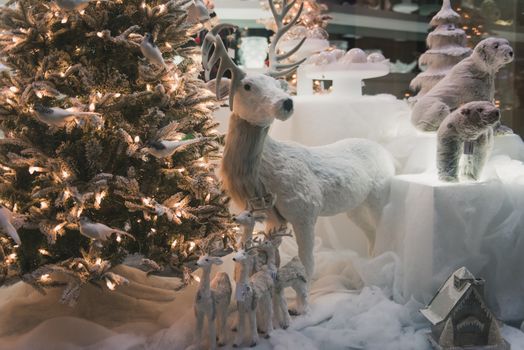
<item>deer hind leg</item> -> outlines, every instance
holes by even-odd
[[[215,350],[216,348],[216,334],[215,317],[212,317],[212,315],[208,315],[208,331],[209,347],[211,350]]]
[[[296,294],[296,310],[299,315],[305,314],[305,313],[309,311],[308,297],[308,293],[307,286],[306,282],[301,281],[299,282],[295,282],[293,286],[293,288]]]
[[[217,320],[216,325],[217,323],[218,337],[218,346],[224,346],[227,342],[227,321],[228,309],[227,305],[221,305],[221,306],[217,312]]]
[[[317,218],[309,218],[307,222],[292,223],[296,238],[298,247],[298,254],[301,261],[305,269],[310,281],[313,275],[314,271],[314,254],[313,254],[315,238],[314,226]],[[303,216],[307,216],[306,212]]]
[[[279,289],[281,290],[275,291],[275,296],[276,305],[275,310],[278,314],[278,323],[281,328],[286,329],[290,326],[291,320],[290,314],[289,314],[287,301],[284,293],[284,289]]]
[[[261,307],[259,302],[259,306],[256,311],[258,333],[264,334],[267,333],[267,329],[263,328],[266,323],[267,316],[265,308]]]
[[[374,249],[376,238],[376,232],[383,209],[387,201],[389,193],[389,186],[384,186],[381,190],[376,193],[371,193],[368,199],[364,203],[348,212],[347,215],[350,220],[358,227],[362,230],[366,237],[368,242],[368,255],[373,256]]]
[[[257,312],[257,323],[258,333],[263,334],[266,336],[272,331],[268,326],[269,321],[272,325],[272,319],[270,320],[270,317],[273,317],[270,312],[270,309],[272,309],[272,301],[269,295],[264,295],[260,297],[257,309],[256,314]]]
[[[250,341],[249,346],[252,347],[256,346],[258,342],[257,322],[256,319],[256,309],[250,309],[248,312],[251,331],[250,334]]]
[[[363,204],[358,207],[353,209],[347,213],[348,218],[360,229],[362,230],[365,235],[367,239],[368,245],[368,253],[371,257],[374,248],[376,237],[376,225],[373,221],[370,210],[366,204]]]

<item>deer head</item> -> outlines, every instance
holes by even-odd
[[[221,265],[223,262],[223,260],[217,257],[212,257],[207,254],[204,254],[198,259],[197,264],[198,266],[203,268],[208,267],[214,264],[217,265]]]
[[[198,267],[204,268],[204,270],[208,269],[209,270],[213,264],[216,265],[221,265],[223,262],[223,260],[217,257],[210,256],[211,247],[214,240],[215,236],[208,236],[207,239],[194,242],[198,248],[200,252],[200,256],[196,263]]]
[[[285,237],[292,237],[291,233],[288,229],[286,225],[283,225],[279,228],[275,228],[271,230],[267,233],[264,233],[265,239],[261,244],[261,248],[262,247],[266,249],[274,248],[278,249],[278,248],[282,242],[282,238]]]
[[[206,75],[206,80],[210,80],[210,70],[218,63],[218,67],[215,85],[217,98],[222,99],[229,93],[229,105],[232,112],[252,125],[263,127],[269,126],[275,119],[286,120],[293,114],[293,101],[288,93],[283,90],[281,82],[270,75],[262,74],[247,75],[242,69],[237,66],[229,56],[219,35],[220,31],[224,29],[236,29],[236,27],[228,24],[220,24],[213,28],[206,36],[202,45],[203,63]],[[301,62],[295,65],[279,65],[270,70],[270,74],[276,76],[280,75],[296,68]],[[284,55],[270,55],[273,61],[284,59]],[[276,34],[278,40],[290,28],[286,24],[281,35]],[[232,75],[230,80],[223,79],[226,70]],[[279,69],[286,69],[280,73]],[[274,42],[275,47],[276,51],[276,42]]]
[[[245,244],[242,248],[237,250],[233,255],[232,260],[237,263],[240,263],[244,261],[250,257],[256,254],[256,247],[254,246],[247,248],[246,249]]]
[[[233,221],[238,224],[243,226],[254,227],[256,222],[263,222],[267,217],[267,215],[262,212],[250,210],[246,210],[233,217]]]
[[[233,217],[233,221],[240,225],[253,228],[256,222],[262,222],[267,219],[266,211],[272,208],[275,204],[276,200],[276,195],[268,194],[263,197],[259,197],[250,199],[247,203],[247,209],[239,214]]]

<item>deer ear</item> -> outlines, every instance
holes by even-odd
[[[213,79],[207,82],[206,84],[206,88],[214,94],[217,90],[218,92],[218,96],[220,96],[216,98],[222,99],[226,97],[230,94],[231,88],[231,80],[227,78],[224,78],[220,79],[220,86],[218,90],[216,88],[217,80]]]
[[[278,79],[277,82],[278,80],[281,89],[286,92],[289,92],[290,88],[289,83],[284,79]]]
[[[219,265],[223,264],[223,260],[219,258],[215,257],[214,259],[213,257],[213,263],[217,265]]]

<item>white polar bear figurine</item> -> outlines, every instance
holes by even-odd
[[[459,165],[462,154],[465,153],[469,154],[468,161],[463,163],[462,176],[471,180],[478,180],[478,179],[492,147],[493,135],[493,126],[499,122],[500,118],[500,111],[492,103],[485,101],[474,101],[464,105],[446,117],[439,127],[437,134],[437,167],[440,181],[457,182],[459,179]],[[465,148],[470,148],[465,152]]]
[[[488,38],[481,41],[475,48],[471,56],[463,60],[454,66],[441,81],[436,84],[429,92],[418,100],[413,109],[411,120],[415,127],[422,131],[436,131],[444,119],[454,110],[466,103],[474,101],[494,101],[494,78],[497,71],[503,66],[511,62],[514,56],[513,50],[506,39],[494,38]]]

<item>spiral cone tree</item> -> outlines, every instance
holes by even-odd
[[[454,65],[470,55],[472,51],[467,46],[467,38],[464,30],[459,27],[462,18],[452,8],[449,0],[444,0],[441,10],[430,20],[430,26],[435,29],[427,36],[427,45],[429,49],[419,57],[419,64],[426,67],[425,71],[419,74],[411,81],[410,85],[411,89],[418,92],[417,97],[422,96],[430,90],[435,84],[439,82]]]

